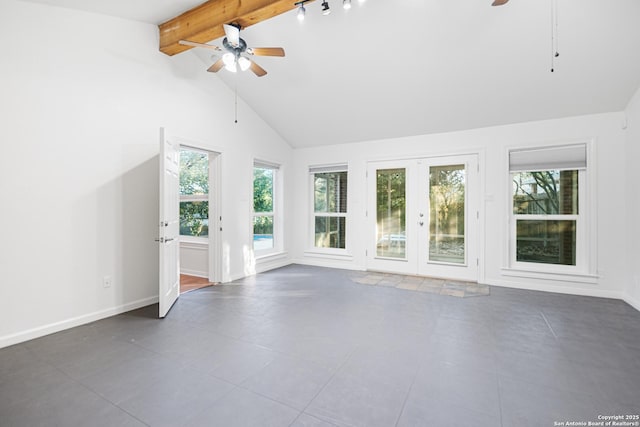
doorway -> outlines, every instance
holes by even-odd
[[[219,201],[219,171],[220,153],[182,144],[180,149],[179,185],[180,249],[180,292],[182,293],[208,286],[220,281],[219,256],[218,246],[220,226]]]
[[[478,281],[478,247],[479,189],[478,156],[474,154],[370,163],[367,171],[369,204],[367,212],[370,241],[367,251],[367,269],[469,281]]]

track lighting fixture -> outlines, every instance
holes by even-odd
[[[294,3],[297,8],[297,18],[302,22],[305,18],[306,11],[305,4],[309,2],[314,0],[300,0]],[[331,11],[329,3],[329,0],[321,0],[321,11],[323,15],[330,15]],[[352,0],[343,0],[343,9],[347,10],[352,8]],[[367,0],[358,0],[358,4],[363,4]]]
[[[303,21],[305,18],[306,9],[305,9],[304,5],[308,0],[303,0],[293,4],[296,6],[299,6],[297,14],[297,17],[299,21]]]
[[[322,12],[325,16],[330,14],[331,12],[328,2],[325,0],[322,3]]]

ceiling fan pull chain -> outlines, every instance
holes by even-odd
[[[554,72],[555,58],[559,57],[558,46],[558,28],[557,5],[557,0],[551,0],[551,67],[550,71],[553,73]]]
[[[238,75],[236,72],[235,79],[235,122],[237,125],[238,121]]]

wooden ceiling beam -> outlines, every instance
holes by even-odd
[[[260,22],[296,8],[295,3],[299,0],[210,0],[164,23],[159,25],[160,37],[160,51],[171,56],[190,49],[193,47],[178,44],[179,40],[188,40],[201,43],[205,43],[218,38],[224,36],[223,24],[237,24],[244,28]]]

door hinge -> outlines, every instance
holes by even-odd
[[[368,250],[365,250],[365,256],[368,256]]]
[[[476,265],[479,266],[479,258],[477,258],[476,261]]]

